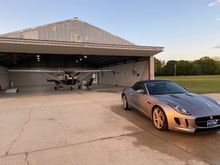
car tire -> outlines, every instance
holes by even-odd
[[[127,102],[127,97],[123,94],[121,97],[122,108],[125,110],[129,110],[128,101]]]
[[[152,117],[153,123],[155,127],[159,130],[163,131],[168,130],[168,124],[166,116],[162,108],[158,107],[155,107],[153,110]]]

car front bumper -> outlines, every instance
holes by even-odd
[[[174,110],[170,109],[166,111],[166,114],[168,123],[168,127],[170,130],[174,130],[176,131],[193,133],[196,132],[201,132],[211,130],[220,130],[220,115],[214,115],[198,117],[188,115],[184,115],[177,112]],[[213,126],[207,126],[207,121],[212,119],[217,120],[218,124],[217,124]]]

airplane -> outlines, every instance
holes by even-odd
[[[68,87],[70,87],[70,90],[73,90],[75,85],[76,86],[80,89],[83,88],[90,89],[90,88],[92,85],[95,78],[95,77],[94,73],[90,78],[89,81],[84,82],[86,81],[84,80],[92,73],[102,72],[100,73],[107,72],[115,72],[112,70],[105,70],[101,69],[93,70],[54,70],[27,70],[13,69],[9,69],[8,72],[15,72],[34,73],[43,73],[47,78],[48,76],[47,82],[54,82],[55,84],[54,89],[57,90],[61,88]],[[85,73],[86,74],[80,77],[79,75],[83,73]],[[53,74],[52,76],[50,75]]]

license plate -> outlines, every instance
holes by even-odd
[[[218,119],[212,119],[214,120],[209,120],[207,121],[207,125],[208,127],[212,127],[218,125]]]

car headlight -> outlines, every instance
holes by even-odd
[[[167,104],[174,109],[176,111],[184,115],[191,115],[189,112],[182,107],[178,105],[172,104]]]

